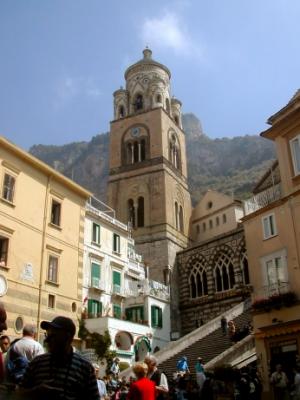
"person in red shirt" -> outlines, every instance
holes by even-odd
[[[131,384],[128,395],[127,396],[127,400],[155,400],[156,395],[155,390],[155,383],[146,377],[148,370],[147,364],[143,363],[138,363],[134,365],[133,370],[137,378],[137,380]]]

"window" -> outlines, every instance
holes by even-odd
[[[156,101],[157,103],[161,103],[162,102],[162,98],[160,94],[159,93],[156,97]]]
[[[113,281],[113,293],[115,293],[119,294],[121,291],[121,273],[117,271],[113,271],[112,279]]]
[[[213,221],[211,220],[209,220],[209,228],[212,229],[213,227]]]
[[[216,226],[220,226],[218,225],[220,224],[219,217],[216,217]]]
[[[203,232],[207,231],[206,230],[206,224],[207,223],[203,222],[202,227]]]
[[[216,260],[214,272],[215,282],[216,292],[225,291],[233,288],[235,284],[235,278],[234,269],[231,257],[227,253],[221,252]]]
[[[183,210],[182,206],[179,206],[179,228],[181,232],[184,232],[184,227],[183,214]]]
[[[275,216],[273,213],[262,218],[263,232],[264,239],[267,239],[272,237],[276,235],[277,234],[275,220]]]
[[[101,317],[102,315],[102,304],[100,301],[92,299],[89,299],[88,302],[88,316],[91,318]]]
[[[136,97],[135,104],[134,103],[135,111],[142,110],[143,108],[143,96],[140,94],[139,93]]]
[[[51,282],[57,283],[58,281],[58,257],[51,255],[49,257],[48,269],[47,280]]]
[[[100,243],[100,225],[99,225],[95,223],[93,223],[92,226],[92,242],[95,244],[99,245]]]
[[[128,308],[125,310],[126,320],[133,322],[142,322],[144,319],[144,307],[142,306],[138,306],[136,307],[132,307]]]
[[[128,220],[131,224],[132,227],[135,228],[135,210],[134,203],[133,199],[129,199],[128,202]]]
[[[119,235],[114,233],[113,236],[113,251],[117,253],[120,253],[120,237]]]
[[[99,287],[101,275],[101,269],[100,264],[93,262],[91,264],[91,283],[92,287],[100,288]]]
[[[195,298],[204,296],[208,294],[208,285],[206,272],[205,267],[206,261],[204,258],[200,258],[195,261],[193,259],[193,264],[190,266],[192,267],[189,280],[190,286],[190,294],[191,298]]]
[[[284,250],[272,254],[263,258],[262,259],[263,272],[264,276],[265,285],[268,291],[268,296],[278,292],[282,291],[285,287],[288,281],[286,261],[286,251]]]
[[[48,297],[48,308],[50,308],[54,309],[55,307],[55,296],[51,294],[49,294]]]
[[[113,304],[113,317],[116,318],[121,319],[121,306],[117,304]]]
[[[196,231],[198,235],[200,232],[200,227],[198,223],[196,226]]]
[[[298,135],[298,136],[290,141],[290,145],[292,157],[293,165],[294,169],[294,173],[295,175],[299,175],[300,173],[300,135]]]
[[[151,326],[154,328],[162,328],[163,324],[162,319],[162,309],[159,307],[152,305],[151,308]]]
[[[222,219],[223,217],[223,223],[226,223],[227,222],[227,218],[226,214],[223,214]]]
[[[61,210],[61,203],[57,202],[56,200],[52,200],[51,213],[51,223],[57,226],[60,226]]]
[[[125,116],[125,112],[124,107],[122,104],[119,108],[119,118],[123,118]]]
[[[138,227],[143,227],[144,225],[144,199],[143,197],[139,197],[138,200],[137,221],[137,223]]]
[[[3,267],[7,266],[8,251],[8,247],[9,241],[7,238],[3,237],[0,236],[0,266]]]
[[[16,180],[15,177],[7,173],[4,174],[3,189],[2,194],[2,198],[12,203],[13,203],[14,194],[15,188],[15,184]]]

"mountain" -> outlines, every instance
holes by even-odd
[[[183,125],[186,135],[187,158],[190,189],[194,205],[208,188],[217,190],[228,194],[232,194],[236,197],[242,199],[250,196],[252,189],[260,178],[264,174],[276,157],[274,145],[271,141],[264,139],[259,136],[244,136],[232,138],[211,139],[204,134],[199,119],[193,114],[183,114]],[[30,148],[29,152],[79,184],[93,192],[95,196],[105,202],[108,173],[109,143],[109,132],[93,137],[90,142],[76,142],[61,146],[37,145]]]

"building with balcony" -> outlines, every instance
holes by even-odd
[[[272,389],[269,383],[269,376],[279,362],[291,380],[293,376],[293,368],[296,364],[296,357],[299,353],[300,345],[300,221],[300,93],[299,90],[286,106],[269,118],[270,128],[261,133],[262,137],[275,142],[278,159],[265,174],[255,189],[253,198],[245,202],[245,215],[243,219],[250,271],[250,278],[253,286],[252,301],[253,319],[258,364],[263,379],[264,389],[264,398],[272,398]]]
[[[83,315],[87,329],[91,332],[103,333],[108,329],[112,342],[112,349],[116,351],[120,360],[129,364],[133,361],[143,359],[147,353],[159,350],[170,341],[170,301],[169,288],[163,284],[149,279],[146,267],[140,255],[135,252],[135,245],[129,227],[115,218],[114,210],[92,197],[86,204],[84,252],[83,301]]]
[[[8,329],[6,333],[13,339],[21,336],[24,324],[35,324],[39,330],[40,320],[52,320],[57,314],[72,318],[77,323],[82,301],[83,237],[85,209],[85,204],[91,193],[2,137],[0,137],[0,300],[4,305],[7,312]],[[45,335],[41,334],[38,340],[43,341]]]

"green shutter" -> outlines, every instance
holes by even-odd
[[[117,285],[121,286],[121,273],[116,271],[113,271],[113,285]]]
[[[152,305],[151,308],[151,325],[152,327],[156,327],[156,307]]]
[[[88,300],[88,314],[91,314],[92,313],[93,305],[93,300],[89,299]]]
[[[121,307],[118,305],[114,304],[113,307],[113,312],[114,318],[119,318],[120,320],[121,316]]]
[[[158,308],[158,325],[161,329],[163,325],[162,318],[162,309],[160,308]]]
[[[99,280],[101,276],[100,269],[100,265],[96,263],[93,263],[92,261],[91,268],[91,274],[92,278],[99,278]]]

